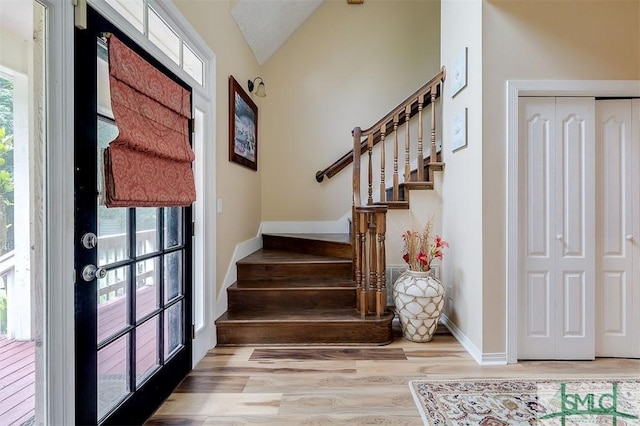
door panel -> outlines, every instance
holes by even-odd
[[[632,294],[627,296],[631,301],[632,308],[630,316],[633,329],[630,335],[632,348],[629,356],[636,358],[640,358],[640,167],[635,166],[630,172],[632,183],[632,193],[635,195],[632,201],[633,209],[633,217],[631,231],[631,239],[627,241],[633,254],[633,268],[630,272],[632,287],[631,286]],[[640,99],[632,99],[632,139],[631,156],[635,165],[640,164]]]
[[[593,301],[593,262],[588,261],[592,255],[594,242],[593,225],[593,162],[594,151],[593,98],[522,98],[520,104],[520,148],[525,179],[520,185],[523,193],[520,197],[520,220],[523,239],[521,246],[523,265],[521,279],[524,286],[518,294],[520,308],[518,350],[519,358],[540,359],[592,359],[594,334]]]
[[[600,159],[596,171],[598,184],[597,195],[600,201],[598,208],[598,250],[597,255],[600,260],[598,269],[597,302],[597,332],[596,351],[598,356],[640,357],[637,342],[637,335],[640,330],[634,317],[639,305],[634,309],[634,296],[637,292],[638,279],[633,267],[637,268],[637,244],[635,240],[638,217],[638,165],[640,161],[638,154],[638,138],[633,135],[634,130],[632,100],[601,100],[597,102],[597,133],[599,137],[598,155]]]
[[[550,307],[550,292],[549,273],[528,273],[528,299],[527,336],[534,337],[550,338],[550,322],[551,318]]]
[[[582,338],[586,336],[587,332],[585,328],[586,317],[585,306],[585,273],[581,271],[579,272],[565,272],[563,278],[563,296],[565,304],[560,312],[562,323],[561,333],[559,333],[560,341],[556,346],[556,358],[558,355],[558,344],[561,344],[562,338]]]
[[[556,137],[554,143],[556,180],[552,187],[556,198],[556,213],[554,222],[556,235],[555,250],[555,274],[556,326],[554,359],[593,359],[595,355],[594,347],[595,343],[595,291],[594,287],[595,201],[594,193],[595,185],[594,171],[595,155],[595,100],[591,98],[556,98]]]
[[[519,346],[518,353],[534,358],[553,358],[555,318],[553,287],[555,261],[553,255],[552,219],[551,212],[556,210],[552,190],[553,169],[552,138],[555,133],[555,102],[553,98],[523,98],[520,103],[520,118],[521,152],[526,153],[523,165],[526,177],[521,198],[520,222],[524,227],[524,274],[523,281],[527,286],[519,292]]]
[[[186,224],[191,216],[191,208],[105,208],[101,201],[102,184],[101,179],[102,151],[118,132],[105,97],[109,92],[107,68],[107,47],[101,35],[106,32],[112,33],[157,68],[180,84],[185,85],[89,7],[86,30],[75,30],[75,74],[83,76],[75,81],[75,156],[76,290],[76,423],[81,424],[141,424],[170,393],[191,367],[191,339],[187,331],[191,322],[191,227]],[[88,276],[82,273],[86,265],[98,265],[104,275]],[[95,245],[82,243],[82,237],[88,233],[96,234]]]

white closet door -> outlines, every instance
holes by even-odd
[[[554,286],[556,302],[555,359],[593,359],[595,355],[595,175],[595,100],[591,98],[556,98],[555,172],[556,176],[554,192],[556,207],[554,224],[556,237],[556,258]]]
[[[639,279],[634,267],[634,258],[637,259],[638,243],[638,200],[639,180],[638,167],[640,163],[638,117],[640,111],[635,111],[636,124],[632,115],[632,100],[601,100],[596,103],[596,121],[598,140],[596,177],[598,202],[597,217],[597,255],[600,260],[597,273],[596,300],[597,315],[596,352],[597,356],[616,357],[626,357],[639,356],[638,345],[638,307]]]
[[[519,187],[520,258],[522,262],[519,289],[519,317],[518,358],[523,359],[593,359],[595,342],[594,321],[594,199],[594,98],[522,98],[520,104],[520,168],[523,172]]]
[[[555,199],[554,195],[555,177],[554,171],[555,98],[521,98],[519,105],[519,132],[520,146],[519,170],[523,171],[519,182],[520,202],[519,208],[520,242],[520,258],[524,260],[519,284],[518,357],[528,359],[552,359],[555,355],[555,298],[553,286],[555,275],[554,225]]]
[[[632,99],[632,142],[633,140],[632,154],[634,161],[631,174],[633,185],[632,183],[634,197],[633,204],[634,215],[632,232],[631,249],[633,253],[633,258],[632,289],[633,293],[632,300],[632,313],[631,320],[634,331],[630,333],[632,342],[632,348],[629,357],[640,358],[640,99]]]

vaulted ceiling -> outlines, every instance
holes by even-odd
[[[253,51],[260,65],[264,64],[269,58],[321,4],[325,0],[237,0],[231,12],[246,40]],[[32,13],[30,7],[31,3],[23,0],[0,0],[0,20],[5,30],[25,38],[29,38],[32,26]]]
[[[253,51],[259,64],[264,64],[271,56],[319,6],[324,0],[238,0],[231,12],[246,40]]]

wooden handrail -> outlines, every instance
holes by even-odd
[[[403,157],[403,190],[405,194],[408,189],[426,189],[433,188],[434,171],[443,169],[444,163],[437,160],[436,131],[436,99],[440,96],[442,84],[445,78],[444,66],[439,73],[395,108],[368,129],[362,130],[359,126],[352,129],[353,149],[330,167],[316,174],[316,178],[320,183],[324,176],[331,177],[353,161],[353,176],[352,235],[353,243],[354,277],[357,298],[356,308],[363,318],[373,313],[379,318],[387,311],[386,302],[386,216],[388,208],[408,207],[408,193],[402,201],[399,197],[400,187],[399,157]],[[392,196],[390,201],[387,196],[386,152],[388,148],[385,140],[388,136],[393,149]],[[430,104],[429,155],[425,155],[424,107]],[[416,146],[411,141],[410,120],[417,114],[417,125]],[[379,156],[379,166],[374,166],[373,155],[374,147],[378,142],[382,142],[378,150]],[[400,154],[399,128],[404,124],[404,146]],[[411,170],[412,147],[415,148],[416,171],[415,176]],[[374,194],[374,186],[379,188],[379,201]],[[425,176],[425,164],[428,164],[428,172]],[[361,171],[366,175],[362,180]],[[361,157],[366,152],[366,158]]]
[[[419,97],[425,95],[425,101],[424,106],[428,105],[441,96],[441,87],[440,83],[444,81],[446,74],[444,65],[441,70],[425,84],[382,118],[375,124],[369,128],[361,131],[361,134],[368,134],[372,132],[374,146],[380,142],[381,138],[380,128],[384,125],[389,129],[394,128],[394,117],[398,116],[399,120],[397,121],[396,126],[400,126],[406,122],[405,110],[409,105],[410,109],[409,119],[419,113]],[[331,178],[353,162],[354,154],[354,150],[352,149],[332,164],[323,170],[316,172],[316,178],[317,182],[322,182],[325,176]],[[365,153],[368,149],[368,144],[367,139],[363,139],[360,145],[360,154]],[[436,96],[431,96],[434,92]]]

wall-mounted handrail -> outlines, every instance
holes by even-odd
[[[425,84],[382,118],[375,124],[369,128],[361,131],[361,135],[365,135],[372,132],[373,142],[374,146],[380,142],[381,138],[381,134],[380,130],[383,124],[389,129],[393,129],[394,125],[401,126],[409,119],[419,113],[419,100],[421,96],[425,96],[423,107],[430,104],[441,95],[441,87],[440,83],[444,81],[446,74],[445,68],[443,66],[440,71]],[[317,182],[322,182],[325,176],[331,178],[353,162],[353,158],[354,150],[352,149],[329,166],[323,170],[316,172],[316,178]],[[368,141],[365,139],[360,142],[360,154],[365,153],[368,149]],[[406,114],[407,107],[410,108],[408,118]],[[397,117],[397,124],[393,119]]]

